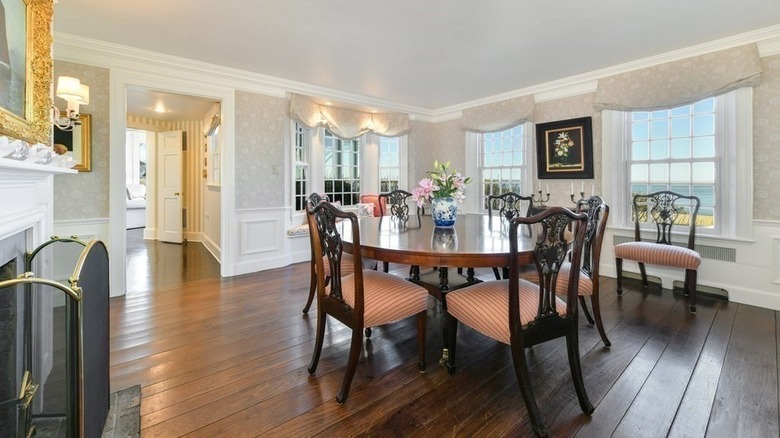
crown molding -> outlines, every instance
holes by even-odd
[[[423,108],[285,79],[207,63],[58,32],[54,32],[54,59],[125,70],[131,72],[162,75],[174,78],[182,78],[211,83],[217,78],[221,85],[245,91],[284,98],[291,92],[329,100],[347,105],[407,113],[415,120],[433,123],[448,121],[460,118],[464,109],[527,95],[534,95],[536,102],[543,102],[595,92],[598,79],[639,69],[752,43],[757,44],[760,56],[765,57],[780,54],[780,25],[769,27],[697,45],[625,63],[454,105],[437,109]]]
[[[330,100],[339,104],[401,112],[426,118],[432,115],[431,110],[415,106],[402,104],[357,94],[247,71],[131,47],[54,31],[54,59],[141,73],[212,83],[217,79],[220,85],[245,91],[277,97],[285,97],[291,92]]]

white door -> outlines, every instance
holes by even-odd
[[[183,243],[182,196],[182,155],[184,135],[182,131],[168,131],[159,134],[158,149],[158,184],[157,191],[158,206],[157,210],[158,240],[165,242],[178,243]]]

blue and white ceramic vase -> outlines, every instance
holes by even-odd
[[[457,214],[457,201],[451,197],[431,198],[432,210],[432,217],[435,227],[442,228],[450,228],[454,227]]]

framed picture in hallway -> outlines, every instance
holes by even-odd
[[[592,124],[591,117],[580,118],[540,124],[536,125],[537,147],[538,179],[590,179],[594,178],[593,161]]]

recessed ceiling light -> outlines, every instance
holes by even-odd
[[[327,106],[332,106],[332,102],[328,101],[326,101],[325,104]]]
[[[158,113],[164,113],[168,110],[164,107],[164,104],[160,101],[159,100],[154,108],[154,111]]]

